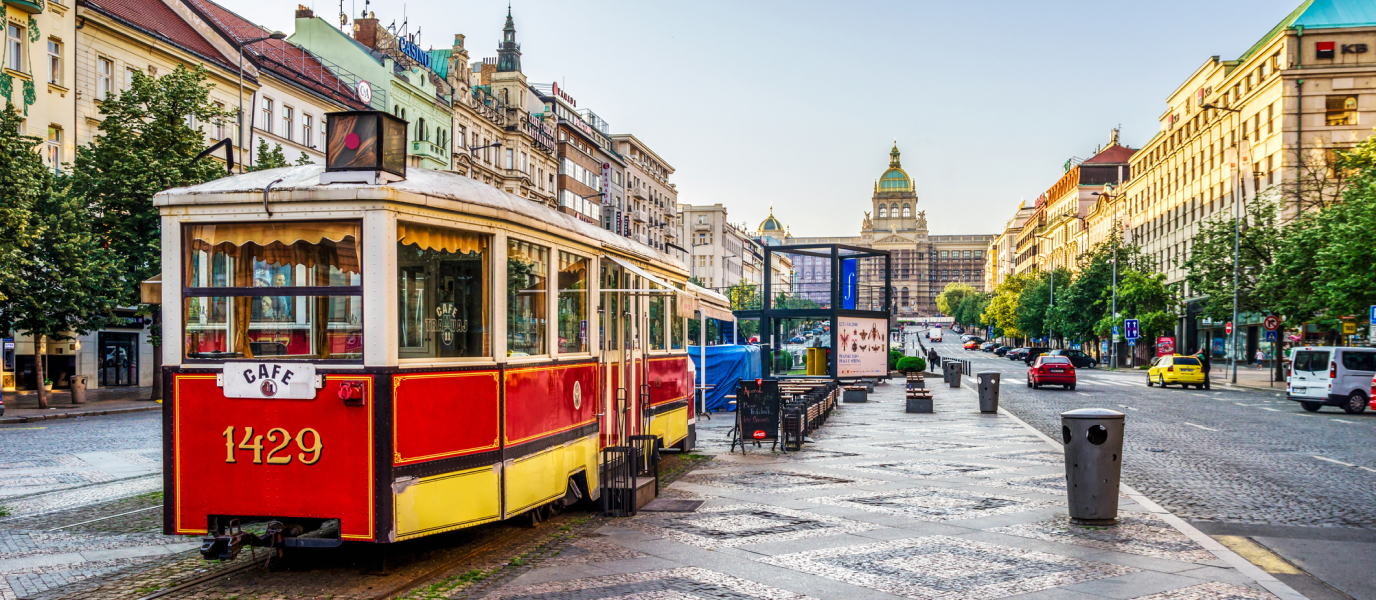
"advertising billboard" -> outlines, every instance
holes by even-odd
[[[888,346],[888,320],[883,318],[871,318],[837,317],[838,330],[836,334],[837,350],[837,377],[855,377],[882,376],[887,374]]]

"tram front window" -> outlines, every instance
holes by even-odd
[[[679,299],[677,294],[670,296],[670,306],[671,306],[669,318],[670,322],[671,340],[671,349],[676,350],[680,350],[684,348],[684,319],[679,310]]]
[[[280,222],[276,223],[194,224],[183,227],[184,279],[184,352],[187,359],[259,358],[360,360],[362,356],[362,276],[357,249],[360,232],[359,222]]]
[[[654,350],[661,350],[665,348],[664,314],[665,296],[656,294],[649,298],[649,324],[650,344],[649,349]]]
[[[489,250],[490,236],[447,228],[398,222],[398,342],[400,358],[491,357],[487,293],[489,286]]]
[[[548,249],[518,239],[508,238],[507,277],[508,302],[507,311],[507,346],[508,356],[517,357],[549,354],[546,343],[548,274]]]

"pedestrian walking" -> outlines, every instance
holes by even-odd
[[[936,366],[940,363],[940,358],[935,349],[928,349],[928,366],[931,371],[936,373]]]
[[[1264,368],[1263,365],[1265,358],[1264,352],[1260,349],[1258,349],[1255,356],[1257,368],[1260,369]]]
[[[1206,350],[1201,349],[1195,356],[1200,360],[1202,366],[1202,370],[1205,376],[1204,387],[1206,389],[1211,389],[1210,380],[1211,362],[1209,354]]]

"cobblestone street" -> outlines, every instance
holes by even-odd
[[[609,521],[590,536],[502,588],[480,597],[497,599],[708,598],[1128,598],[1255,599],[1298,596],[1291,590],[1141,496],[1124,493],[1120,505],[1122,524],[1109,529],[1067,525],[1064,474],[1057,447],[1009,415],[979,415],[972,392],[935,387],[936,414],[904,414],[901,385],[879,385],[868,404],[844,404],[802,452],[784,454],[757,447],[744,454],[726,452],[730,414],[699,422],[699,447],[717,455],[713,462],[666,488],[666,497],[704,501],[694,513],[644,512],[631,519]]]

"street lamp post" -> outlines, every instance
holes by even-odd
[[[1238,317],[1239,254],[1240,242],[1240,219],[1239,178],[1238,152],[1239,146],[1235,137],[1233,144],[1234,150],[1234,162],[1231,169],[1235,224],[1233,305],[1230,338],[1230,383],[1237,384],[1237,332],[1239,328]],[[1236,119],[1240,118],[1241,109],[1222,107],[1211,104],[1205,104],[1201,107],[1231,112],[1235,114],[1235,131],[1236,129]]]
[[[1054,306],[1055,261],[1052,258],[1050,273],[1050,288],[1048,314],[1047,318],[1048,334],[1047,343],[1050,345],[1054,336],[1054,328],[1052,319],[1050,313]],[[1035,238],[1042,239],[1051,239],[1050,236],[1042,236],[1033,234]]]
[[[1104,187],[1110,191],[1103,193],[1095,192],[1094,195],[1107,198],[1113,203],[1114,211],[1112,223],[1113,238],[1112,281],[1111,322],[1115,328],[1118,315],[1116,308],[1116,287],[1117,265],[1119,242],[1118,238],[1119,226],[1117,215],[1117,197],[1112,192],[1114,188],[1113,184],[1108,184]],[[1117,335],[1112,335],[1110,349],[1110,369],[1116,369],[1116,346],[1118,342]]]
[[[270,39],[280,40],[286,38],[286,34],[280,31],[274,31],[270,35],[243,41],[238,46],[238,97],[237,134],[237,144],[240,148],[239,173],[243,173],[244,158],[243,135],[244,128],[243,109],[243,60],[244,50],[248,45]]]

